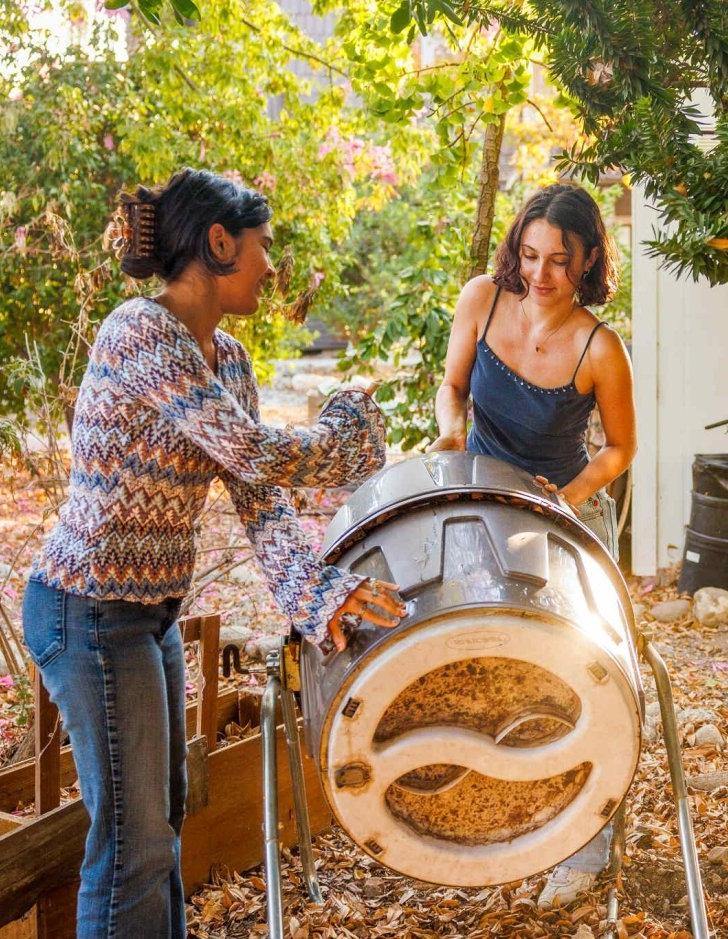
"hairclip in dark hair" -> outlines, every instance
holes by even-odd
[[[112,249],[119,260],[128,255],[141,258],[150,258],[154,256],[155,207],[153,203],[147,203],[134,200],[122,193],[122,200],[105,233],[104,244],[107,249]]]

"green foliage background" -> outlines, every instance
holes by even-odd
[[[2,97],[0,149],[0,296],[0,359],[25,356],[26,340],[38,341],[49,379],[55,380],[79,308],[78,275],[94,273],[99,284],[88,311],[92,325],[137,286],[124,281],[102,247],[101,238],[119,188],[161,183],[184,164],[228,173],[266,192],[274,206],[277,246],[290,245],[295,261],[291,292],[307,289],[314,274],[323,274],[321,297],[336,291],[342,260],[339,250],[360,208],[381,206],[395,191],[375,173],[369,145],[387,146],[403,183],[415,178],[426,155],[422,132],[411,124],[384,130],[379,116],[349,101],[342,85],[322,80],[312,97],[312,81],[298,78],[288,66],[297,52],[318,54],[319,47],[293,27],[277,6],[261,2],[246,2],[244,18],[235,0],[219,0],[192,33],[172,21],[156,32],[136,23],[130,38],[132,49],[127,61],[118,61],[111,45],[114,20],[95,28],[87,47],[72,45],[62,53],[52,53],[42,31],[30,28],[22,3],[11,0],[0,15],[0,93]],[[270,374],[270,359],[291,343],[293,330],[269,308],[252,320],[236,325],[264,380]],[[320,159],[320,145],[334,131],[340,138],[364,137],[368,145],[344,166],[336,154]],[[23,391],[5,372],[0,380],[0,413],[22,409]],[[280,103],[280,116],[272,118],[267,103],[275,96]],[[69,17],[83,15],[68,3]]]
[[[404,5],[394,0],[318,0],[316,12],[336,14],[336,33],[322,46],[307,37],[273,4],[260,0],[221,0],[204,8],[200,25],[182,27],[164,3],[146,4],[163,24],[151,28],[133,15],[126,59],[119,61],[113,48],[114,18],[96,25],[87,42],[54,54],[41,32],[30,28],[21,0],[9,0],[0,13],[0,92],[4,93],[0,147],[0,358],[25,361],[29,341],[51,383],[77,381],[85,361],[81,354],[70,373],[63,355],[82,307],[84,338],[91,341],[95,325],[124,297],[142,288],[122,278],[100,241],[119,188],[162,182],[184,164],[227,173],[266,192],[273,204],[277,250],[289,245],[295,258],[292,294],[317,286],[316,311],[354,341],[341,367],[367,371],[386,360],[395,374],[381,386],[377,398],[389,412],[390,441],[411,449],[434,436],[433,398],[442,372],[453,307],[467,274],[478,187],[478,170],[485,127],[526,105],[535,45],[527,35],[466,24],[439,3],[433,15],[444,17],[436,66],[421,65]],[[271,301],[256,318],[231,324],[251,351],[260,379],[269,377],[272,359],[293,346],[301,333],[278,314],[279,302]],[[25,368],[5,368],[0,379],[0,413],[23,413]],[[520,184],[498,195],[492,240],[497,243],[526,193]],[[622,328],[628,325],[628,289],[607,312]],[[290,68],[295,59],[307,61],[315,71],[303,79]],[[83,9],[69,1],[66,14],[82,28]],[[552,106],[568,112],[575,105],[562,95]],[[268,103],[276,99],[280,112],[273,117]]]

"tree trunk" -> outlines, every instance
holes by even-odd
[[[471,261],[470,278],[485,273],[489,255],[490,241],[499,181],[499,161],[504,132],[506,116],[504,112],[496,121],[487,125],[484,138],[482,162],[479,178],[479,190],[475,226],[471,246]]]

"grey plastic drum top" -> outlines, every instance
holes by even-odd
[[[490,458],[457,452],[420,456],[389,467],[363,485],[331,521],[323,552],[332,564],[399,584],[409,615],[394,631],[366,624],[354,633],[346,650],[324,658],[316,647],[302,644],[302,706],[308,746],[318,763],[324,791],[337,821],[355,842],[387,867],[421,880],[463,886],[495,884],[530,876],[570,856],[596,834],[616,810],[631,782],[639,756],[642,697],[632,633],[631,604],[619,570],[598,540],[556,501],[543,496],[527,474]]]

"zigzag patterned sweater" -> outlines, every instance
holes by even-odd
[[[30,574],[51,587],[96,599],[154,603],[187,593],[195,561],[195,528],[213,477],[223,479],[277,601],[295,629],[316,643],[325,639],[328,620],[364,579],[320,562],[307,542],[283,486],[334,486],[362,481],[384,464],[384,426],[380,411],[370,397],[359,391],[340,392],[326,404],[316,424],[307,430],[280,430],[259,424],[257,389],[249,358],[243,346],[227,333],[216,329],[217,374],[210,369],[195,338],[181,321],[155,301],[137,297],[119,306],[103,322],[93,347],[76,404],[69,497]]]

